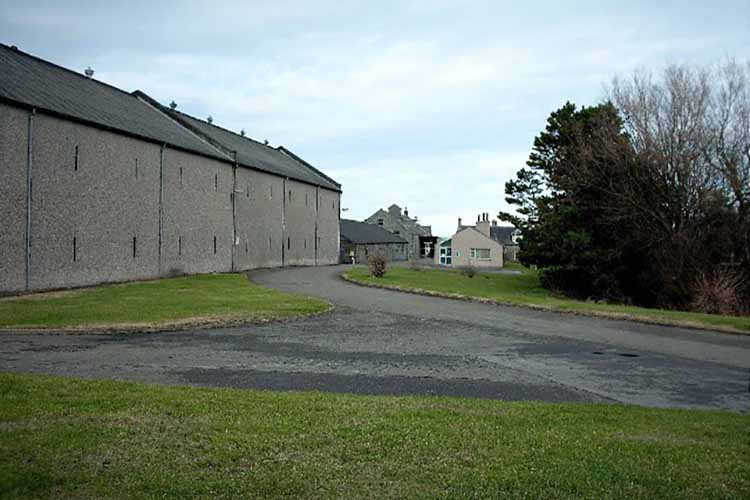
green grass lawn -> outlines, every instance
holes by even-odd
[[[5,498],[390,498],[578,498],[709,499],[750,497],[750,416],[731,413],[687,410],[659,410],[620,405],[524,403],[428,397],[391,397],[172,387],[108,381],[85,381],[58,377],[0,374],[0,497]]]
[[[322,312],[329,308],[327,303],[317,300],[274,291],[251,282],[242,273],[192,276],[143,282],[104,286],[88,289],[32,295],[0,300],[0,328],[81,327],[95,326],[176,324],[187,321],[208,321],[220,319],[257,320],[278,318]]]
[[[559,296],[541,287],[536,271],[524,268],[518,264],[511,264],[506,268],[521,271],[520,275],[512,275],[493,273],[479,273],[471,279],[454,270],[422,269],[417,270],[404,267],[389,267],[384,278],[376,278],[370,275],[366,267],[354,267],[344,273],[351,279],[368,284],[394,286],[406,289],[415,289],[488,299],[507,304],[547,308],[560,311],[585,313],[627,318],[660,323],[688,325],[711,328],[723,328],[746,332],[750,332],[750,317],[725,316],[637,307],[575,300]]]

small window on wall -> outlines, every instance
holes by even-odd
[[[134,259],[137,258],[137,237],[135,236],[133,236],[132,241],[132,255]]]
[[[79,167],[79,146],[77,145],[75,146],[74,157],[74,171],[78,171]]]
[[[135,176],[136,181],[139,177],[139,169],[138,158],[135,158],[134,164]]]
[[[290,206],[292,203],[292,192],[291,188],[288,192],[288,199]]]
[[[290,237],[288,237],[287,248],[287,249],[291,249],[291,241]]]
[[[182,256],[182,239],[180,235],[178,238],[178,255]]]
[[[307,241],[308,240],[304,239],[304,249],[307,249]]]
[[[183,187],[183,167],[180,167],[179,170],[179,181],[180,187]]]
[[[215,235],[213,238],[213,253],[216,254],[217,252],[217,238]]]
[[[272,200],[273,198],[273,185],[269,185],[269,200]]]
[[[271,252],[272,250],[272,239],[273,238],[269,237],[268,242],[268,251]]]
[[[77,239],[74,235],[73,240],[73,249],[72,247],[73,253],[73,262],[76,262],[77,260]]]
[[[377,221],[377,223],[379,226],[383,226],[384,224],[384,220],[383,218],[379,218]]]
[[[215,174],[215,191],[218,191],[218,174]]]
[[[246,197],[249,198],[250,198],[250,185],[248,182],[246,185]]]

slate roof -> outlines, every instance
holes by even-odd
[[[0,99],[47,112],[103,128],[120,132],[213,157],[228,160],[225,155],[180,126],[158,111],[129,93],[5,45],[0,44]]]
[[[515,245],[512,240],[512,236],[516,229],[511,226],[491,226],[490,229],[490,234],[491,238],[495,240],[504,245]]]
[[[355,244],[373,244],[398,243],[407,244],[406,240],[376,225],[347,219],[341,219],[340,224],[340,235]]]
[[[330,189],[340,191],[340,185],[304,162],[296,159],[283,151],[264,144],[187,114],[161,106],[162,111],[192,130],[203,136],[229,154],[236,151],[237,155],[237,162],[242,165]],[[147,97],[142,93],[138,94]]]
[[[235,150],[239,165],[264,171],[341,192],[341,185],[286,149],[274,148],[185,114],[163,106],[140,91],[130,93],[0,43],[0,100],[65,118],[158,143],[165,143],[176,148],[233,163]]]

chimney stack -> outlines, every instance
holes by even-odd
[[[84,72],[87,78],[91,79],[92,78],[94,74],[94,70],[89,66]]]
[[[462,225],[462,219],[460,216],[458,219],[458,230],[460,230]]]
[[[476,229],[483,234],[488,237],[490,236],[490,225],[488,215],[489,214],[484,212],[479,215],[478,221],[476,225]]]

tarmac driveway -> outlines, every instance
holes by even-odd
[[[750,337],[583,317],[420,296],[353,285],[338,278],[343,267],[262,270],[251,274],[253,280],[274,288],[325,298],[335,304],[334,312],[318,317],[245,328],[140,334],[44,334],[12,333],[0,334],[0,370],[47,373],[177,384],[242,387],[282,390],[314,390],[375,394],[428,394],[505,399],[529,399],[553,401],[611,401],[662,407],[723,408],[744,411],[750,410]]]

